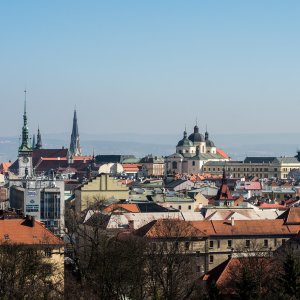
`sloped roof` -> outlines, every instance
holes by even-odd
[[[276,160],[281,163],[295,163],[300,164],[300,163],[296,157],[277,157]]]
[[[12,164],[11,162],[3,162],[0,166],[0,171],[7,172],[9,168]]]
[[[122,166],[125,172],[127,171],[138,172],[141,166],[141,164],[130,164],[126,163],[125,165],[123,162]]]
[[[285,207],[286,206],[275,203],[261,203],[259,206],[260,209],[284,209]]]
[[[172,212],[167,211],[169,212],[159,212],[151,213],[153,212],[135,213],[123,213],[127,220],[127,224],[129,221],[133,221],[133,223],[134,229],[138,229],[152,221],[159,219],[183,219],[182,213],[178,211]]]
[[[273,220],[234,220],[234,225],[231,225],[231,221],[193,221],[191,222],[194,227],[204,232],[208,235],[235,236],[260,235],[289,235],[297,233],[300,229],[300,225],[292,225],[288,226],[284,224],[284,220],[277,219]]]
[[[58,245],[62,245],[63,241],[57,237],[50,231],[43,226],[42,222],[35,220],[34,222],[34,226],[32,227],[27,223],[25,219],[5,219],[0,221],[0,243],[8,242],[17,244],[36,245],[41,244]]]
[[[56,158],[54,157],[66,158],[68,154],[68,149],[66,148],[63,148],[59,149],[33,149],[32,154],[32,162],[34,169],[40,160],[42,158],[40,157],[47,158]],[[9,169],[12,171],[16,171],[19,169],[18,158],[10,167]]]
[[[224,157],[218,153],[214,154],[215,153],[201,153],[198,155],[193,156],[189,157],[186,157],[190,160],[203,160],[220,159],[224,159]],[[188,155],[184,155],[185,157]]]
[[[226,159],[229,159],[229,155],[223,150],[219,148],[218,147],[216,151],[217,153],[218,154],[222,157]]]
[[[300,226],[300,207],[292,207],[288,209],[285,212],[279,216],[278,219],[283,219],[285,222],[285,224],[299,224]]]
[[[250,220],[251,218],[243,214],[236,211],[228,210],[215,210],[215,212],[214,212],[205,218],[207,220],[229,220],[233,217],[236,220]]]
[[[233,276],[238,279],[241,268],[244,264],[243,260],[247,265],[251,265],[251,261],[252,259],[256,261],[259,260],[260,267],[264,267],[265,272],[271,271],[272,269],[276,268],[276,261],[271,257],[243,257],[245,258],[239,257],[241,258],[230,258],[225,261],[202,276],[201,280],[206,282],[210,284],[211,283],[215,283],[220,290],[221,294],[234,294],[235,287],[232,283]]]
[[[277,158],[275,157],[246,157],[244,161],[244,163],[261,163],[259,164],[266,163],[264,164],[269,163],[275,162],[273,161]]]
[[[136,204],[138,207],[141,213],[154,212],[152,213],[159,212],[167,212],[171,211],[167,208],[163,207],[162,206],[152,202],[147,202],[143,203],[138,203]]]
[[[184,183],[188,183],[189,181],[190,180],[182,179],[178,179],[173,181],[172,181],[166,184],[165,187],[165,188],[170,189],[170,188],[174,188]]]
[[[176,219],[161,219],[157,220],[154,220],[142,227],[135,231],[135,234],[141,236],[153,238],[166,238],[164,237],[173,238],[179,238],[194,237],[205,236],[204,232],[192,226],[190,222],[188,222]]]
[[[139,208],[137,204],[132,204],[128,203],[122,204],[115,203],[117,204],[112,204],[108,206],[103,209],[103,212],[107,213],[112,212],[116,210],[123,210],[123,211],[136,213],[140,212]]]
[[[240,186],[239,189],[250,190],[261,190],[262,188],[261,183],[258,181],[252,181],[248,182],[245,182],[244,186]]]

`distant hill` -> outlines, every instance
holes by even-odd
[[[132,154],[141,157],[151,153],[157,155],[166,155],[174,153],[177,142],[183,137],[180,135],[168,135],[156,134],[150,135],[128,134],[107,134],[97,135],[81,134],[81,146],[84,154],[92,154],[94,148],[95,154]],[[247,156],[294,156],[300,147],[300,133],[293,133],[289,134],[230,134],[224,135],[221,134],[211,135],[211,138],[218,147],[223,149],[234,159],[240,160]],[[15,137],[0,137],[0,162],[10,160],[15,160],[17,156],[17,151],[19,143],[19,139]],[[62,146],[69,147],[69,134],[56,134],[58,135],[51,134],[43,135],[44,148],[61,148]]]

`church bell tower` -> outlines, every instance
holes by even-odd
[[[24,106],[23,122],[22,133],[21,144],[19,148],[18,154],[19,172],[18,176],[22,178],[25,177],[32,177],[33,173],[32,160],[32,147],[30,143],[29,136],[29,132],[27,124],[26,100],[26,90],[24,91],[25,95]]]

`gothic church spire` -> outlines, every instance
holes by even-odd
[[[73,125],[71,137],[70,150],[70,155],[73,156],[79,156],[81,155],[80,142],[79,133],[78,129],[77,116],[76,109],[74,110]]]
[[[35,149],[41,149],[42,147],[42,139],[39,127],[38,126],[37,141],[37,142],[35,146]]]

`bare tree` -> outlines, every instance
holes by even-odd
[[[32,246],[9,244],[4,244],[0,246],[0,299],[24,299],[28,298],[39,299],[63,299],[63,277],[58,277],[57,266],[52,262],[46,260],[42,250],[42,249]]]

